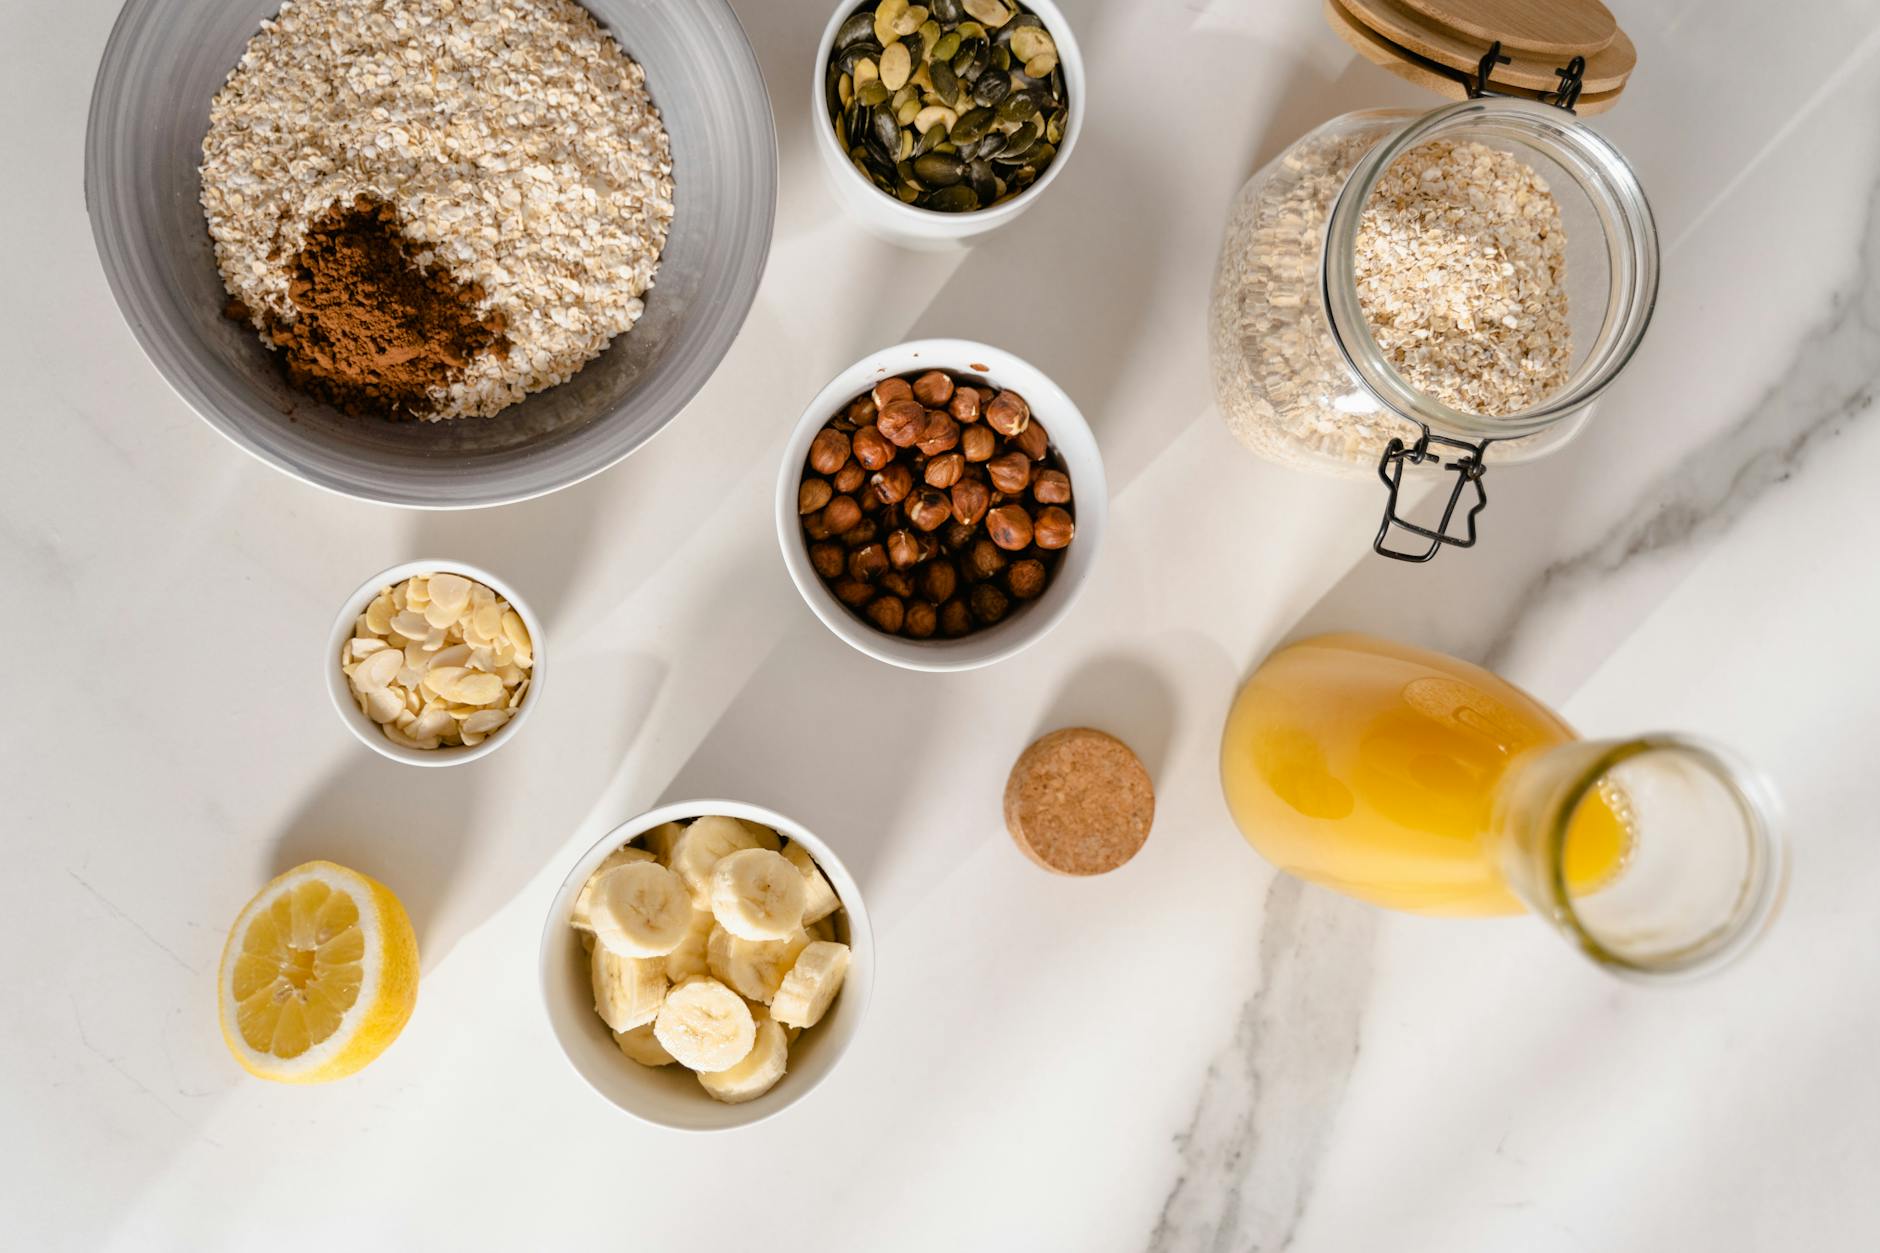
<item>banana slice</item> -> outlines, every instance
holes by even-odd
[[[707,816],[694,820],[674,842],[669,860],[670,868],[678,874],[692,896],[694,907],[703,910],[711,909],[711,875],[718,861],[726,855],[742,850],[761,847],[757,836],[737,820],[718,816]]]
[[[840,901],[806,849],[794,842],[782,849],[782,854],[801,874],[805,881],[807,892],[803,923],[808,924],[816,922],[835,912],[840,906]]]
[[[623,957],[665,957],[683,942],[692,924],[691,898],[677,876],[653,860],[631,861],[609,870],[595,881],[589,917],[599,945]]]
[[[621,957],[597,943],[590,954],[591,974],[596,1012],[612,1031],[623,1032],[654,1021],[668,992],[663,960]]]
[[[836,941],[840,938],[835,927],[835,919],[833,915],[807,925],[806,930],[813,940],[830,941]]]
[[[787,939],[772,941],[752,941],[735,936],[721,926],[714,926],[710,933],[706,957],[710,974],[749,1000],[767,1005],[773,1000],[786,975],[801,952],[812,940],[806,931],[799,930]]]
[[[656,1040],[651,1023],[646,1023],[627,1031],[614,1033],[614,1039],[621,1052],[630,1059],[644,1066],[655,1067],[673,1064],[675,1060]]]
[[[663,864],[670,866],[673,846],[686,828],[681,824],[676,822],[667,822],[644,833],[639,838],[639,843],[653,856]]]
[[[667,994],[653,1023],[656,1040],[674,1059],[696,1071],[716,1071],[734,1067],[750,1052],[756,1037],[756,1023],[746,1002],[727,986],[709,977],[691,978],[671,989]]]
[[[738,823],[746,829],[757,841],[756,846],[774,851],[780,851],[782,842],[777,833],[770,827],[748,820],[738,819]]]
[[[618,866],[637,861],[653,861],[653,855],[642,848],[625,846],[608,855],[589,877],[577,897],[571,911],[570,922],[575,929],[583,931],[592,931],[591,909],[595,886],[602,875]]]
[[[808,889],[800,872],[779,853],[757,847],[730,853],[717,861],[711,876],[711,908],[719,924],[734,935],[750,940],[783,940],[801,929]]]
[[[824,1016],[840,989],[850,963],[851,954],[848,945],[818,940],[805,947],[784,979],[771,1003],[771,1014],[778,1022],[807,1029],[814,1026]]]
[[[789,1042],[785,1028],[771,1019],[761,1009],[757,1011],[754,1042],[748,1053],[732,1067],[719,1071],[698,1073],[699,1081],[709,1095],[723,1103],[739,1103],[755,1099],[770,1090],[785,1075]]]
[[[688,978],[707,974],[709,970],[707,956],[708,940],[715,926],[714,916],[708,911],[693,910],[690,927],[685,938],[666,958],[666,973],[668,978],[676,983]]]

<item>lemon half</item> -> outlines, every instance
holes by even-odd
[[[404,908],[392,892],[374,879],[329,862],[315,860],[283,873],[251,899],[231,929],[220,964],[218,995],[221,1028],[226,1044],[243,1067],[260,1078],[289,1083],[319,1083],[350,1075],[377,1058],[402,1031],[415,1005],[419,970],[416,937]]]

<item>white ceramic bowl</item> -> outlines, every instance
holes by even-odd
[[[512,740],[541,698],[545,676],[545,637],[540,620],[513,588],[488,571],[460,560],[439,559],[407,562],[382,571],[364,582],[343,602],[332,627],[323,660],[326,688],[340,719],[366,746],[393,760],[417,766],[435,767],[465,764],[486,755]],[[442,747],[427,751],[394,744],[354,701],[340,662],[341,647],[354,635],[357,618],[383,588],[413,576],[438,572],[456,573],[483,583],[514,607],[531,636],[533,656],[529,688],[513,717],[476,747]]]
[[[763,1122],[807,1095],[833,1071],[854,1039],[867,1009],[875,971],[872,929],[856,883],[828,844],[790,819],[758,806],[727,800],[697,800],[667,805],[635,818],[610,831],[573,866],[554,898],[545,923],[539,956],[542,991],[551,1029],[573,1069],[598,1095],[625,1112],[654,1125],[689,1131],[727,1130]],[[767,1094],[753,1101],[729,1105],[710,1098],[691,1071],[678,1064],[649,1068],[624,1057],[594,1009],[588,957],[569,921],[575,898],[594,869],[613,851],[662,823],[719,814],[760,823],[807,849],[841,901],[852,955],[850,968],[833,1007],[817,1025],[804,1031],[790,1047],[787,1073]]]
[[[1107,524],[1107,485],[1097,441],[1079,410],[1066,393],[1036,367],[1009,352],[970,340],[941,338],[909,342],[873,353],[839,374],[809,403],[785,448],[776,492],[775,521],[784,559],[795,586],[821,621],[849,644],[871,657],[915,671],[959,671],[991,664],[1021,652],[1061,621],[1082,589],[1097,556]],[[812,567],[797,508],[798,490],[812,440],[829,418],[884,377],[933,367],[981,375],[997,387],[1014,389],[1025,398],[1063,460],[1072,484],[1076,536],[1066,549],[1044,594],[996,625],[956,639],[916,640],[884,634],[838,601]]]
[[[968,213],[947,213],[909,206],[880,190],[857,170],[838,142],[826,100],[825,78],[837,33],[843,21],[860,7],[860,0],[842,0],[830,18],[819,43],[809,82],[814,141],[834,196],[862,227],[891,242],[915,249],[942,249],[965,243],[1011,222],[1038,200],[1068,162],[1080,136],[1084,120],[1086,81],[1081,53],[1068,19],[1052,0],[1021,0],[1042,20],[1056,43],[1068,97],[1068,116],[1064,136],[1054,159],[1031,187],[1000,204]]]

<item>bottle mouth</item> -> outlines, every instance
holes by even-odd
[[[1778,829],[1779,801],[1766,779],[1722,750],[1680,736],[1656,735],[1599,745],[1576,774],[1563,781],[1538,850],[1544,863],[1538,907],[1597,964],[1622,975],[1652,981],[1693,976],[1725,966],[1753,945],[1777,914],[1786,887],[1787,857]]]
[[[1540,432],[1591,404],[1616,378],[1638,348],[1654,309],[1659,277],[1658,238],[1648,202],[1632,168],[1617,149],[1562,109],[1521,98],[1481,97],[1434,110],[1374,146],[1357,163],[1340,192],[1329,217],[1322,278],[1325,307],[1340,354],[1380,405],[1441,434],[1481,439],[1508,439]],[[1459,410],[1417,389],[1391,365],[1360,308],[1356,274],[1356,250],[1363,211],[1379,181],[1400,157],[1436,139],[1472,140],[1509,150],[1545,176],[1561,205],[1567,231],[1567,278],[1576,356],[1565,384],[1532,407],[1501,417]]]

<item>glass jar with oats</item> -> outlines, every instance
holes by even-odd
[[[1625,157],[1566,109],[1526,98],[1483,96],[1429,111],[1377,110],[1339,116],[1300,139],[1252,177],[1232,205],[1212,293],[1209,346],[1218,404],[1227,426],[1252,450],[1280,463],[1340,475],[1382,477],[1390,495],[1374,548],[1384,555],[1417,562],[1474,542],[1476,516],[1485,504],[1484,469],[1545,454],[1571,436],[1635,351],[1649,322],[1658,282],[1658,244],[1646,197]],[[1440,472],[1444,481],[1411,518],[1406,468]]]

